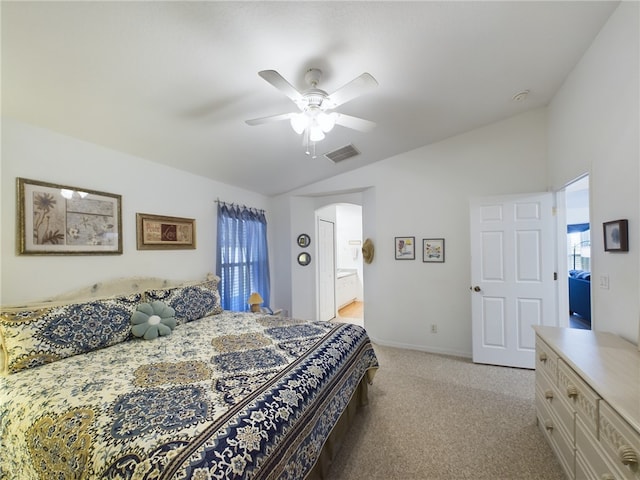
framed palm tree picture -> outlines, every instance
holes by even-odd
[[[122,254],[121,196],[89,189],[32,180],[17,177],[18,237],[18,254],[58,255]]]

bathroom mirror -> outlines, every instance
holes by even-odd
[[[304,248],[309,246],[310,244],[310,239],[309,235],[305,234],[300,234],[297,238],[297,242],[298,246]]]
[[[302,266],[308,266],[311,261],[311,255],[307,252],[303,252],[298,255],[297,259],[298,263]]]

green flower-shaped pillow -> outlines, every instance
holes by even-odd
[[[133,335],[137,337],[142,337],[147,340],[154,339],[160,336],[170,335],[176,324],[174,309],[159,301],[154,301],[150,303],[143,303],[139,304],[136,311],[132,314],[131,321],[133,325],[132,330]]]

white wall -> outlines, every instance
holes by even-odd
[[[346,201],[340,197],[339,192],[360,191],[363,219],[363,238],[371,237],[376,248],[374,262],[364,268],[365,326],[375,341],[395,346],[471,356],[469,198],[477,196],[542,191],[546,190],[546,109],[540,109],[419,149],[415,150],[298,190],[286,195],[290,203],[296,205],[296,213],[290,217],[292,231],[303,231],[319,204]],[[444,264],[423,263],[419,247],[414,261],[395,261],[394,256],[394,236],[415,236],[420,247],[422,238],[444,237],[446,241],[446,260]],[[292,272],[295,308],[292,313],[304,317],[314,312],[315,294],[314,285],[294,268]],[[438,324],[438,334],[431,334],[428,329],[432,323]],[[313,278],[314,262],[303,273]]]
[[[181,171],[22,123],[5,117],[2,124],[1,213],[2,232],[0,237],[1,265],[0,304],[11,304],[42,299],[109,279],[130,276],[156,276],[178,280],[196,280],[215,270],[216,220],[216,199],[267,209],[268,203],[266,197]],[[122,195],[123,255],[46,256],[18,255],[16,245],[16,177],[21,177]],[[136,212],[192,218],[196,219],[197,248],[193,250],[161,251],[137,251],[136,246]]]
[[[282,195],[271,200],[272,227],[276,232],[276,248],[269,251],[273,253],[273,263],[277,264],[278,272],[277,276],[272,275],[272,287],[275,291],[273,307],[287,309],[292,316],[304,319],[317,319],[318,309],[316,294],[316,286],[317,278],[316,265],[318,238],[317,231],[316,212],[329,205],[340,203],[362,204],[362,196],[358,193],[325,192],[327,195],[315,196]],[[296,244],[297,236],[306,232],[311,238],[312,263],[308,266],[297,265],[296,258],[301,249]],[[335,222],[335,206],[331,209],[324,212],[324,219]],[[333,212],[329,217],[327,212]]]
[[[639,75],[640,41],[639,26],[640,2],[622,2],[605,25],[589,49],[567,79],[549,106],[549,172],[550,184],[557,189],[584,173],[590,173],[592,244],[591,252],[593,329],[613,332],[637,343],[640,314],[640,190],[639,103],[640,79]],[[629,239],[630,251],[626,253],[604,253],[603,246],[602,222],[622,218],[629,219]],[[598,288],[601,276],[609,276],[609,289]]]

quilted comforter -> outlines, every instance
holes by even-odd
[[[17,479],[236,479],[302,479],[313,468],[324,442],[363,378],[371,380],[378,363],[365,329],[354,325],[323,322],[305,322],[273,316],[226,312],[177,326],[171,335],[148,341],[136,339],[26,370],[0,379],[0,478]]]

